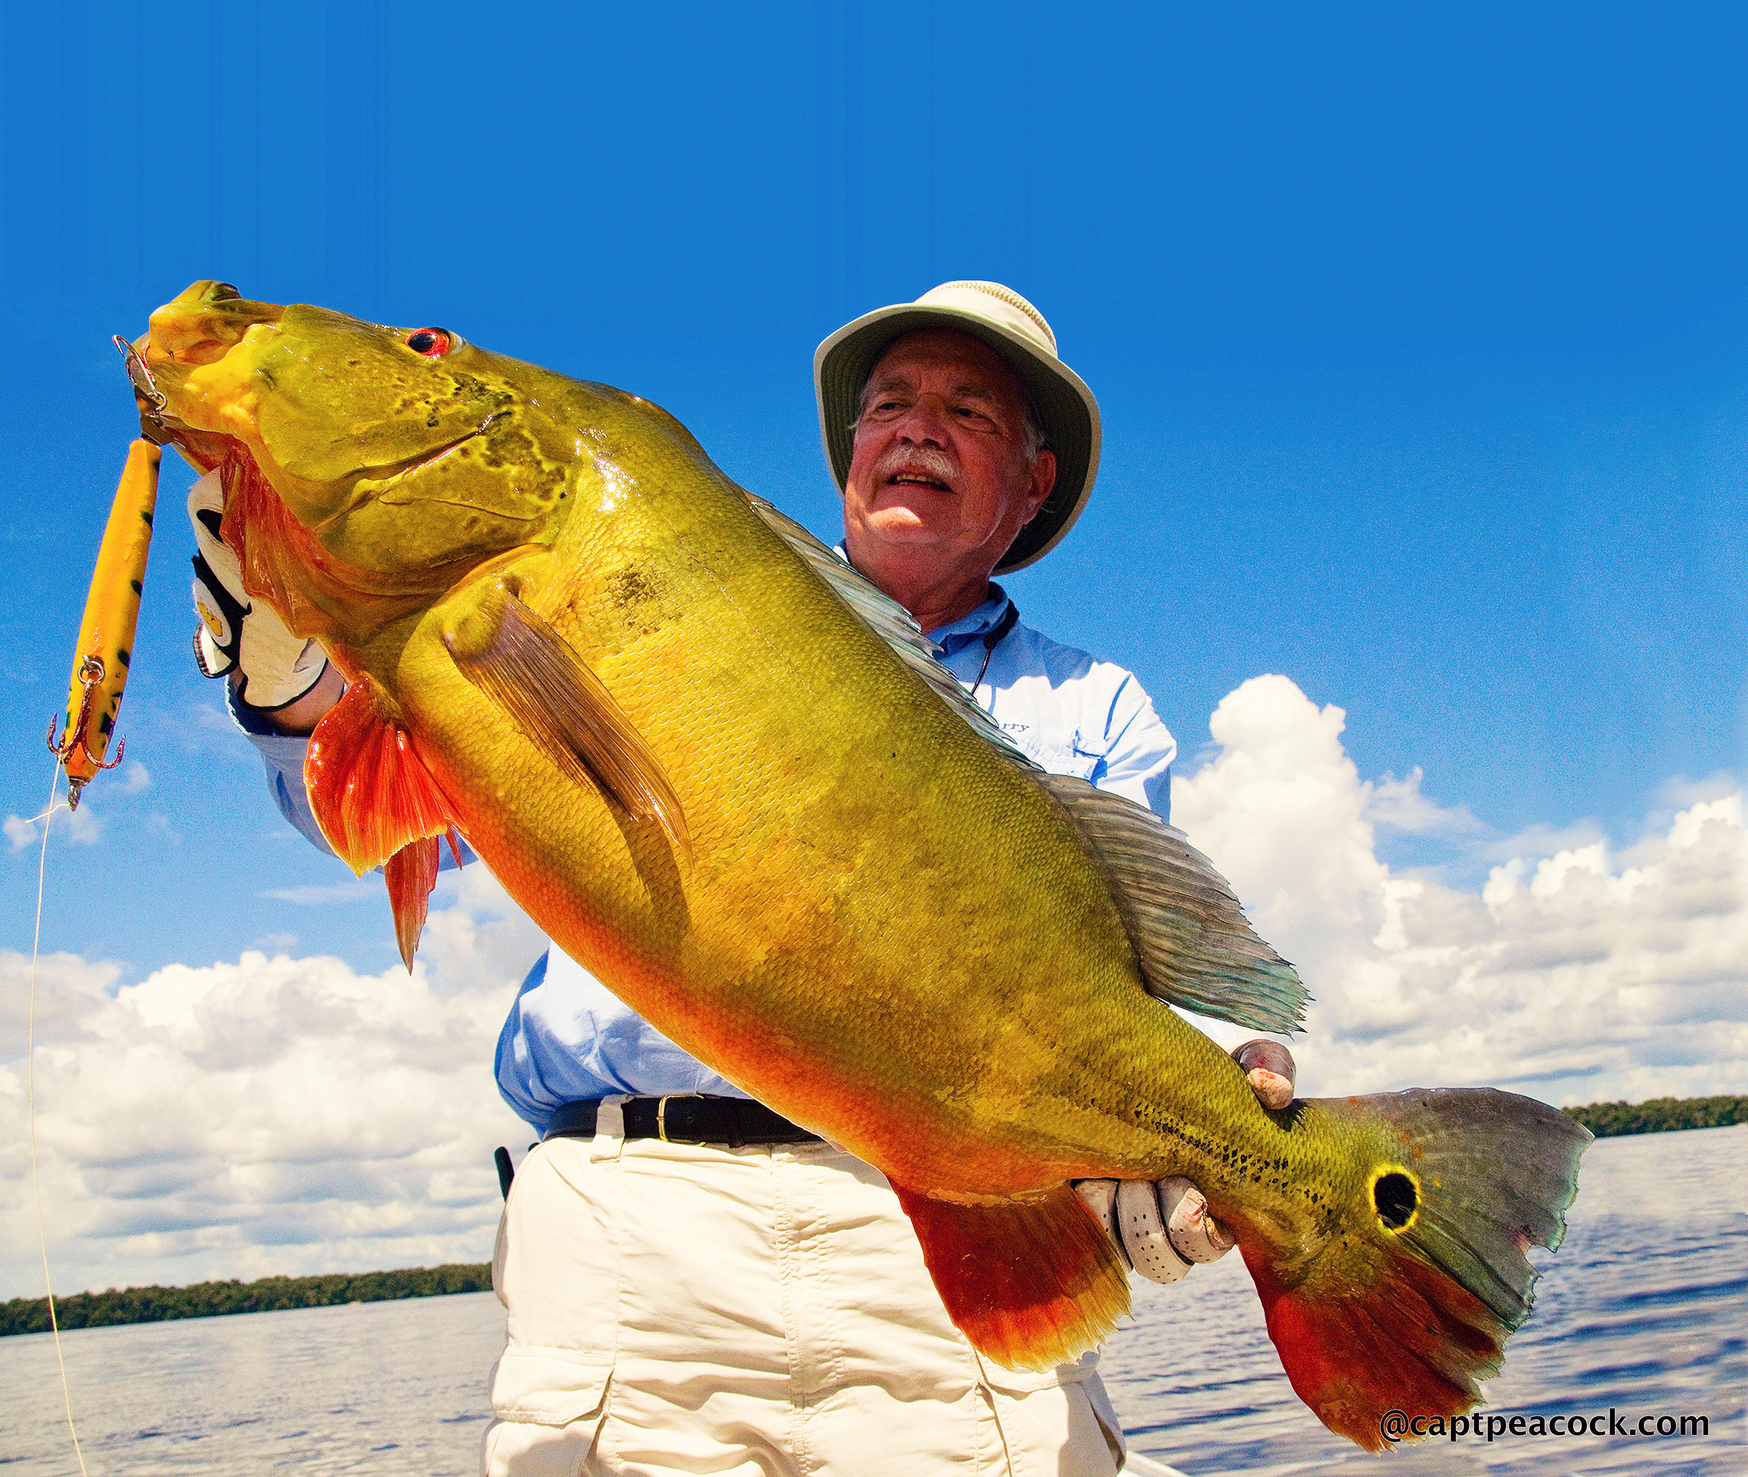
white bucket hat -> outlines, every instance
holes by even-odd
[[[1043,315],[1023,297],[997,282],[964,280],[939,285],[912,303],[879,308],[847,324],[818,345],[814,361],[817,403],[827,458],[841,492],[852,460],[852,424],[858,415],[860,395],[876,362],[896,338],[923,328],[945,328],[971,333],[999,354],[1020,378],[1029,395],[1047,445],[1057,456],[1057,477],[1050,496],[995,567],[997,573],[1013,571],[1037,561],[1063,538],[1086,504],[1095,478],[1100,454],[1100,418],[1096,399],[1083,381],[1058,359],[1055,337]]]

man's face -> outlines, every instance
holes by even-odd
[[[940,560],[941,570],[987,557],[985,576],[1047,497],[1055,476],[1055,455],[1046,449],[1028,457],[1025,389],[996,352],[968,333],[926,329],[900,338],[885,352],[870,375],[856,427],[844,497],[847,548],[860,567],[871,567],[870,554],[885,553]]]

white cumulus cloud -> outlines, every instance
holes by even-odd
[[[1602,838],[1524,849],[1495,865],[1478,895],[1440,884],[1432,875],[1396,874],[1377,857],[1373,826],[1384,823],[1452,832],[1484,829],[1420,796],[1418,779],[1365,783],[1340,743],[1346,715],[1334,705],[1319,709],[1284,676],[1253,678],[1223,700],[1210,723],[1219,754],[1173,787],[1173,818],[1228,876],[1259,931],[1296,963],[1314,996],[1304,1036],[1294,1042],[1303,1088],[1313,1095],[1475,1082],[1507,1087],[1557,1103],[1740,1092],[1748,1082],[1748,865],[1740,792],[1690,804],[1619,853]]]
[[[340,903],[349,903],[382,896],[382,888],[378,879],[368,876],[334,884],[309,884],[283,889],[268,889],[258,895],[262,897],[306,906],[317,906]]]
[[[1506,1086],[1558,1103],[1741,1091],[1748,1080],[1748,924],[1741,793],[1719,783],[1669,793],[1643,837],[1618,850],[1592,826],[1502,838],[1469,815],[1424,795],[1422,775],[1364,781],[1344,750],[1342,710],[1315,706],[1285,677],[1259,677],[1228,695],[1212,718],[1213,758],[1174,784],[1173,817],[1228,875],[1260,931],[1297,963],[1316,998],[1296,1049],[1304,1091],[1316,1095],[1474,1082]],[[501,1142],[520,1153],[530,1134],[497,1099],[489,1064],[512,993],[542,941],[481,867],[439,890],[415,973],[360,974],[336,958],[289,956],[290,939],[209,967],[170,966],[132,983],[112,964],[59,953],[39,962],[35,1013],[38,1142],[52,1261],[59,1289],[487,1259],[500,1203],[490,1153]],[[0,952],[0,1297],[37,1294],[40,1279],[25,1127],[29,959]],[[1376,831],[1453,836],[1481,861],[1470,891],[1380,861]],[[344,880],[300,900],[341,901],[356,887]],[[359,925],[389,929],[383,906]],[[1212,1025],[1229,1045],[1244,1033]]]
[[[117,967],[58,954],[41,961],[36,996],[36,1131],[57,1289],[488,1259],[500,1203],[491,1152],[501,1142],[520,1153],[531,1135],[498,1099],[489,1066],[508,1001],[543,941],[482,868],[468,868],[455,903],[432,912],[417,971],[360,975],[338,959],[245,953],[237,961],[197,968],[175,965],[116,989]],[[0,1298],[41,1292],[26,1128],[28,957],[0,953],[0,1236]]]

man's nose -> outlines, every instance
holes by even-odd
[[[912,444],[925,442],[941,446],[948,427],[944,401],[934,396],[919,396],[901,417],[896,428],[898,438]]]

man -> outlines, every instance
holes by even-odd
[[[508,1311],[508,1345],[496,1371],[483,1463],[488,1473],[1116,1471],[1123,1440],[1090,1356],[1045,1374],[1014,1373],[983,1361],[946,1318],[898,1200],[877,1170],[773,1114],[660,1035],[561,953],[549,952],[524,982],[500,1038],[497,1069],[502,1094],[543,1137],[517,1173],[500,1229],[493,1278]],[[1132,675],[1030,631],[992,574],[1033,563],[1057,544],[1085,505],[1097,469],[1100,424],[1093,394],[1058,358],[1049,325],[1029,302],[996,283],[957,282],[858,319],[822,343],[814,362],[822,430],[844,506],[844,556],[939,642],[942,659],[1032,759],[1165,812],[1175,744]],[[311,832],[293,763],[304,732],[338,694],[299,642],[280,640],[277,665],[252,658],[248,628],[259,616],[231,598],[226,643],[208,617],[201,666],[214,675],[234,661],[239,701],[243,723],[257,732],[283,810]],[[1155,1185],[1087,1182],[1080,1191],[1139,1272],[1167,1282],[1228,1249],[1193,1188],[1180,1180]],[[1291,1097],[1291,1059],[1269,1042],[1239,1055],[1259,1092],[1276,1105]],[[225,552],[206,538],[203,577],[221,585]]]

